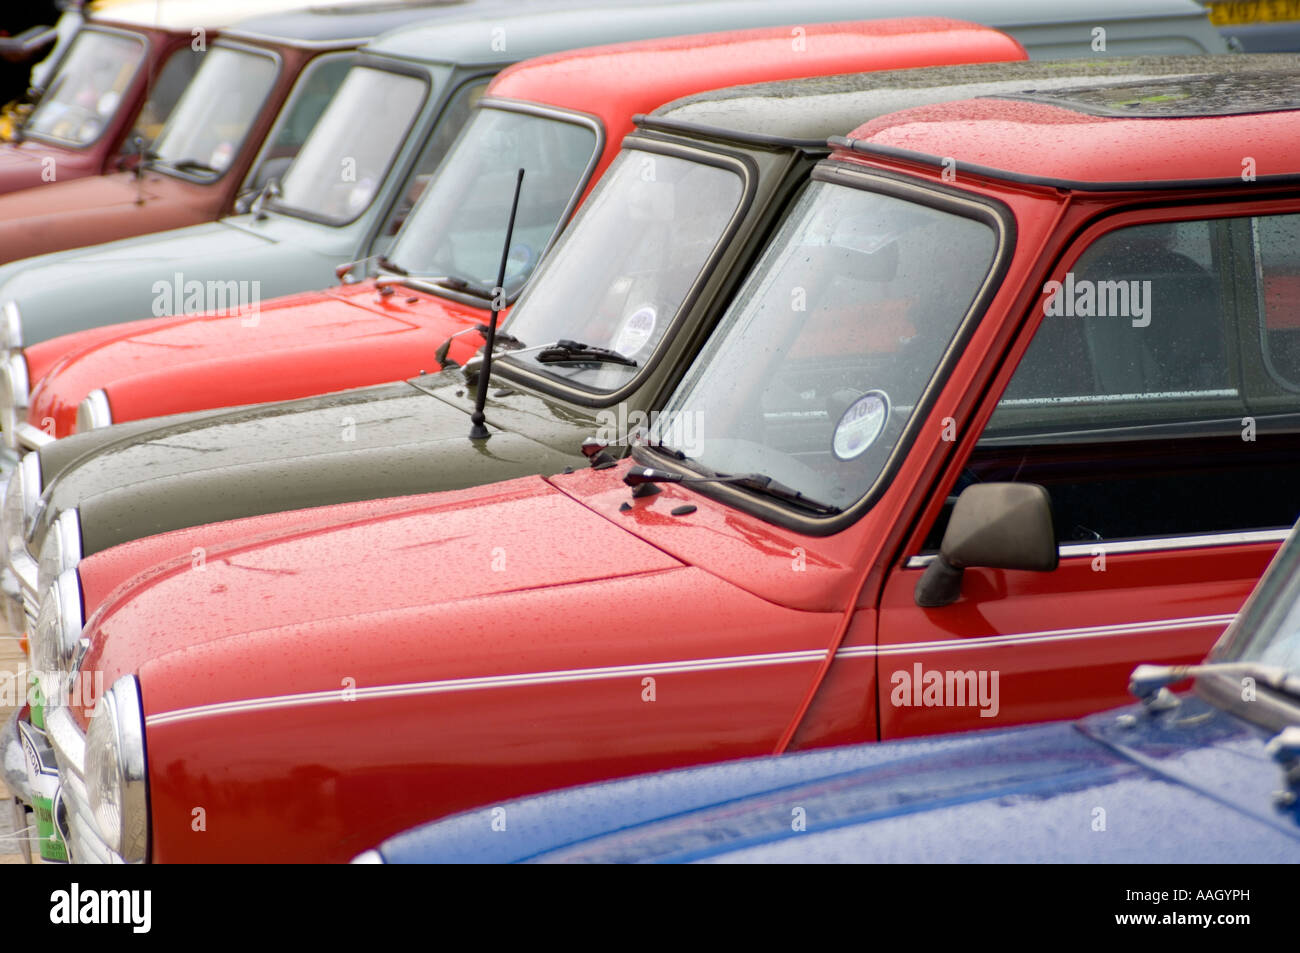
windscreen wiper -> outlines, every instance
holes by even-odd
[[[768,475],[755,473],[734,475],[721,473],[706,477],[686,477],[677,473],[640,466],[630,467],[622,481],[635,489],[649,484],[670,483],[689,485],[708,483],[724,483],[791,504],[820,515],[833,515],[843,511],[840,507],[814,500],[800,492],[777,481]]]
[[[1258,683],[1295,698],[1300,698],[1300,676],[1281,666],[1269,665],[1252,661],[1225,661],[1188,665],[1176,665],[1172,666],[1145,664],[1137,666],[1130,675],[1129,692],[1149,705],[1157,699],[1168,686],[1177,682],[1203,675],[1218,674],[1233,677],[1250,677]]]
[[[163,160],[155,160],[180,171],[200,172],[214,174],[219,174],[219,170],[197,159],[186,158],[170,162]]]
[[[406,284],[433,292],[443,289],[448,289],[478,294],[479,292],[462,279],[456,277],[440,275],[412,275],[407,269],[385,257],[380,256],[375,259],[379,265],[389,273],[378,277],[375,282],[380,286],[396,284]],[[490,293],[482,292],[481,296],[491,299]]]
[[[375,259],[381,267],[394,274],[387,276],[381,276],[378,280],[377,284],[409,284],[430,290],[447,289],[464,293],[490,301],[494,298],[492,290],[475,284],[463,278],[443,275],[413,275],[405,268],[392,261],[385,256],[380,256]]]
[[[490,301],[494,299],[494,290],[460,277],[454,276],[450,276],[439,279],[439,283],[448,288]]]
[[[536,358],[539,363],[611,363],[637,368],[637,362],[613,350],[589,345],[568,339],[560,339],[552,346],[541,350]]]

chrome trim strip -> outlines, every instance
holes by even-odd
[[[826,655],[823,649],[585,669],[552,671],[354,688],[350,696],[357,700],[426,695],[470,690],[605,679],[635,675],[693,672],[783,664],[820,662]],[[991,648],[1007,645],[1136,634],[1188,628],[1226,627],[1236,616],[1227,614],[1123,623],[926,642],[905,643],[883,646],[866,645],[841,648],[836,653],[836,659],[864,658],[909,653]],[[149,715],[144,718],[147,726],[176,723],[205,717],[292,707],[341,700],[342,690],[320,691],[254,698],[197,706]]]
[[[1080,556],[1096,556],[1098,548],[1107,555],[1128,553],[1151,552],[1270,542],[1280,543],[1286,539],[1290,529],[1248,531],[1218,534],[1208,534],[1108,542],[1100,541],[1064,544],[1058,547],[1059,557],[1064,558]],[[914,555],[907,560],[906,568],[911,569],[925,568],[936,558],[934,554]]]
[[[1224,628],[1236,618],[1235,614],[1227,614],[1167,619],[1025,632],[929,642],[900,643],[876,647],[859,647],[848,651],[858,654],[866,654],[865,649],[878,656],[1004,647],[1010,645],[1075,640],[1116,636],[1141,635],[1156,632],[1193,628]]]
[[[1190,390],[1143,393],[1139,392],[1119,394],[1107,394],[1003,399],[998,402],[998,407],[1025,407],[1088,406],[1100,403],[1119,403],[1158,400],[1220,398],[1234,398],[1240,396],[1236,388],[1221,388],[1196,391]]]

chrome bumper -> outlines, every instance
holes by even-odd
[[[55,437],[25,421],[18,424],[15,431],[16,442],[23,452],[34,450],[54,441]]]
[[[24,751],[18,726],[20,712],[15,712],[0,728],[0,761],[4,783],[9,793],[9,808],[11,812],[13,829],[18,835],[17,844],[24,861],[29,864],[33,863],[34,829],[37,823],[34,807],[34,796],[29,780],[27,756]],[[25,837],[20,834],[25,831],[29,832]]]
[[[31,805],[32,793],[28,780],[27,767],[18,730],[19,712],[15,712],[12,716],[6,720],[0,732],[0,758],[2,758],[3,780],[11,795],[26,804]]]
[[[39,608],[37,601],[37,584],[38,564],[25,552],[18,567],[6,562],[0,566],[0,607],[3,613],[3,619],[14,633],[21,634],[30,630],[30,626],[34,624]],[[9,480],[20,461],[22,454],[7,447],[0,446],[0,499],[2,499]]]
[[[3,588],[5,600],[5,617],[15,633],[32,633],[39,611],[38,590],[38,562],[25,552],[9,561],[0,577],[0,588]]]

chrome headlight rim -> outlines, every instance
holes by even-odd
[[[64,573],[51,584],[30,634],[30,646],[33,668],[41,688],[43,703],[47,706],[57,707],[65,703],[65,691],[73,682],[72,676],[81,660],[82,634],[84,626],[84,612],[78,571],[74,569]]]
[[[138,684],[134,675],[128,674],[119,678],[100,699],[90,717],[85,746],[84,778],[88,807],[97,833],[107,847],[128,863],[142,862],[147,857],[148,837],[147,780],[143,713]]]
[[[19,419],[20,413],[28,408],[30,395],[30,385],[25,357],[21,351],[8,351],[0,364],[0,427],[5,445],[15,450],[19,446],[17,433],[18,425],[27,421]]]
[[[81,637],[84,627],[84,609],[78,568],[64,570],[51,586],[50,599],[57,600],[59,625],[57,633],[56,654],[55,660],[61,671],[69,675],[75,673],[79,666],[83,652],[84,644]]]
[[[49,588],[65,572],[76,567],[82,558],[82,542],[79,511],[76,507],[59,513],[46,534],[37,558],[37,600],[43,603]]]
[[[11,564],[15,557],[27,554],[27,544],[38,515],[42,493],[42,474],[39,453],[32,451],[22,457],[6,488],[3,508],[0,512],[4,521],[5,544]],[[15,518],[20,524],[16,527],[9,525]]]
[[[23,346],[22,321],[20,310],[16,301],[9,299],[0,307],[0,346],[9,350],[20,350]]]
[[[75,427],[75,433],[84,433],[110,426],[113,423],[111,409],[106,393],[103,389],[96,389],[87,395],[78,405]]]

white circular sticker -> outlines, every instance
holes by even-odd
[[[233,144],[226,142],[222,142],[215,147],[212,153],[208,164],[213,170],[222,171],[228,166],[232,159],[235,151]]]
[[[631,314],[625,321],[614,342],[613,349],[622,355],[630,357],[636,355],[652,338],[656,323],[656,312],[652,306],[643,306]]]
[[[883,429],[889,414],[889,402],[886,393],[874,389],[862,395],[847,408],[835,426],[832,443],[833,454],[839,459],[847,461],[860,456],[874,443]]]
[[[375,191],[375,181],[371,178],[364,178],[349,191],[347,201],[349,212],[357,213],[368,205]]]
[[[98,100],[96,106],[97,111],[100,116],[109,116],[115,111],[120,101],[120,97],[118,93],[112,91],[108,91],[101,95]]]

